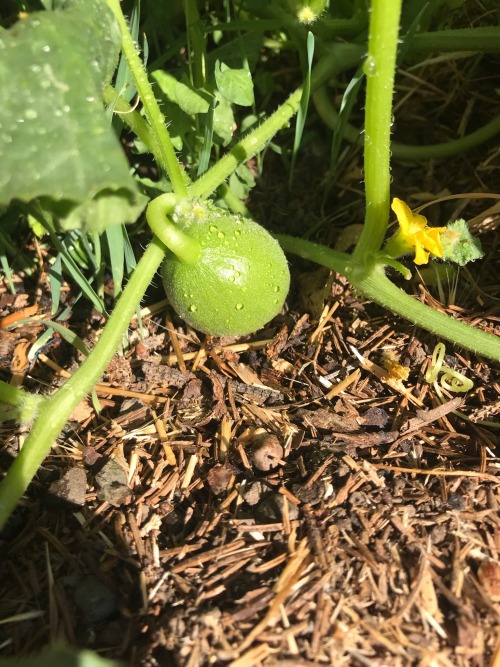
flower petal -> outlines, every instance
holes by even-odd
[[[423,244],[432,254],[440,258],[443,256],[443,250],[441,241],[440,236],[441,233],[446,230],[446,227],[437,227],[433,228],[427,228],[420,233],[420,237]]]
[[[424,245],[420,241],[416,240],[415,247],[415,254],[414,263],[418,265],[428,264],[429,253],[424,249]]]
[[[398,219],[399,226],[399,230],[395,237],[401,248],[405,246],[409,249],[413,248],[415,252],[415,264],[424,264],[428,263],[430,253],[440,258],[444,255],[440,237],[440,234],[447,229],[444,227],[428,227],[427,220],[424,216],[418,214],[414,214],[405,202],[395,197],[392,202],[391,207]]]
[[[425,228],[427,224],[427,219],[423,216],[418,214],[414,214],[405,202],[395,197],[392,202],[391,207],[397,217],[400,228],[403,234],[407,234],[411,235],[416,233],[420,230]]]

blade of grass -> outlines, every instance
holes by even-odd
[[[15,294],[15,288],[9,261],[5,252],[4,245],[3,247],[1,236],[0,237],[0,261],[3,272],[7,281],[9,285],[9,288],[12,294]]]
[[[350,81],[343,95],[338,117],[338,123],[336,124],[333,136],[330,159],[330,169],[329,182],[333,182],[336,178],[336,166],[338,161],[340,148],[343,140],[348,123],[353,107],[357,100],[359,91],[364,79],[364,75],[362,67],[360,67]]]
[[[291,190],[297,156],[300,146],[305,125],[311,89],[311,75],[314,52],[315,42],[313,33],[309,31],[307,37],[307,69],[303,87],[302,97],[301,98],[296,120],[295,133],[289,180],[289,187]]]
[[[61,254],[58,253],[49,271],[49,282],[50,286],[52,303],[51,304],[51,314],[55,315],[59,307],[60,303],[61,287],[63,279],[62,274],[62,265]]]
[[[125,247],[123,230],[123,226],[119,225],[115,225],[106,229],[105,233],[109,252],[110,264],[114,286],[114,297],[116,298],[122,289],[124,274],[124,263]]]
[[[33,318],[24,318],[17,321],[11,326],[7,327],[9,330],[31,323],[41,324],[47,327],[47,331],[39,337],[30,349],[28,358],[32,358],[50,338],[55,331],[67,342],[79,351],[86,356],[90,354],[89,350],[83,340],[76,334],[68,328],[56,321]]]
[[[121,92],[121,96],[129,103],[132,99],[137,91],[133,77],[127,62],[123,54],[121,53],[115,80],[115,88]],[[130,15],[129,28],[133,40],[138,44],[139,28],[139,22],[141,7],[140,0],[135,1]],[[143,53],[144,65],[147,61],[146,55]]]
[[[210,161],[211,152],[213,137],[213,122],[215,107],[217,102],[214,97],[209,109],[209,110],[205,115],[205,123],[203,147],[201,151],[197,173],[197,177],[200,177],[208,168]]]

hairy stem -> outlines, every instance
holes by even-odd
[[[162,163],[163,157],[157,142],[157,138],[151,128],[142,117],[119,93],[114,87],[109,84],[105,88],[103,94],[103,100],[108,105],[113,105],[113,112],[119,114],[123,122],[147,147],[154,156],[160,166]]]
[[[346,276],[354,287],[364,294],[369,299],[446,340],[476,353],[495,360],[500,360],[500,338],[456,320],[419,302],[392,283],[386,275],[383,265],[370,260],[362,269],[351,260],[350,256],[311,242],[279,234],[277,238],[284,250],[329,268]]]
[[[161,165],[167,173],[175,192],[182,196],[187,196],[187,189],[182,171],[178,161],[166,126],[165,119],[158,105],[146,72],[140,59],[121,8],[120,0],[107,0],[108,4],[112,10],[119,24],[122,34],[122,49],[132,74],[149,122],[157,139],[158,149],[158,155],[161,159]]]
[[[72,411],[94,387],[120,343],[122,335],[159,266],[164,256],[164,246],[155,238],[145,252],[120,297],[98,342],[89,356],[67,382],[50,397],[46,401],[23,446],[4,479],[0,484],[0,530],[25,491],[44,459],[48,454],[53,443],[60,434]]]
[[[365,118],[365,145],[364,158],[366,205],[365,223],[359,240],[354,251],[354,258],[362,263],[369,256],[380,249],[386,232],[389,214],[390,194],[390,140],[392,104],[400,14],[401,10],[401,0],[372,0],[371,6],[368,54],[365,63],[365,72],[367,79]]]
[[[170,221],[167,216],[171,215],[174,211],[175,205],[178,200],[177,196],[167,193],[156,198],[149,205],[146,212],[146,218],[151,229],[161,242],[182,261],[189,264],[196,262],[201,252],[201,246],[198,241],[182,232],[181,229]]]
[[[404,161],[414,161],[432,159],[444,159],[462,153],[490,140],[496,135],[500,133],[500,115],[495,118],[482,127],[462,137],[438,144],[420,145],[408,145],[396,142],[391,142],[391,154],[393,159]],[[329,128],[335,131],[339,123],[339,115],[331,100],[326,86],[320,86],[313,95],[313,100],[316,110],[323,121]],[[343,138],[349,142],[360,146],[364,145],[364,136],[362,132],[351,124],[345,123],[343,127]]]

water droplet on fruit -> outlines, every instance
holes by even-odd
[[[196,305],[195,304],[191,304],[189,307],[189,311],[191,312],[195,312],[197,309]]]
[[[222,232],[218,232],[217,236],[219,239],[223,239],[225,236],[226,235]]]
[[[36,110],[32,109],[27,109],[25,112],[25,117],[30,120],[35,119],[36,119],[38,115]]]
[[[235,280],[235,279],[234,275],[230,275],[232,276],[228,276],[230,277],[228,278],[230,282],[234,282]]]
[[[42,51],[46,53],[49,52],[50,52],[50,46],[48,45],[46,45],[42,47]]]
[[[242,310],[244,306],[243,305],[242,303],[238,303],[237,305],[236,303],[236,309],[238,310]]]
[[[209,228],[210,233],[211,232],[213,232],[217,231],[217,227],[213,225],[212,224]]]
[[[274,288],[274,292],[278,292],[280,291],[280,287],[279,286],[275,286]]]
[[[241,276],[239,275],[241,275],[239,271],[235,271],[234,276],[237,278]]]

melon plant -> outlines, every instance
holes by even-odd
[[[194,328],[202,332],[214,335],[243,335],[256,331],[273,318],[281,310],[289,288],[290,278],[287,261],[279,244],[262,226],[251,220],[216,207],[208,202],[191,205],[187,203],[178,205],[173,215],[173,223],[191,240],[192,256],[177,255],[178,234],[175,241],[161,230],[156,230],[159,236],[169,246],[161,271],[164,287],[170,303],[182,319]]]

